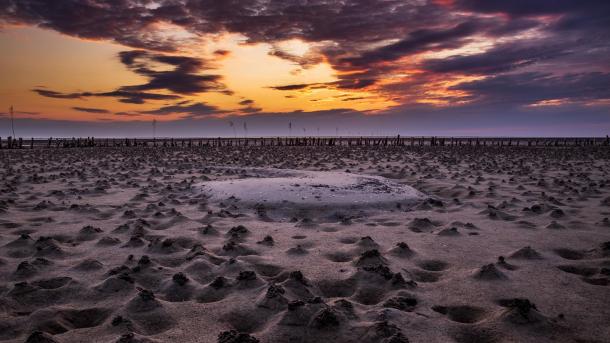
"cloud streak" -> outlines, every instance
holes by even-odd
[[[98,114],[106,114],[111,112],[105,109],[94,108],[80,107],[73,107],[71,108],[77,111],[89,113]]]

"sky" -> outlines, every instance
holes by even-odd
[[[328,135],[547,136],[606,136],[610,129],[610,0],[126,0],[0,0],[0,137],[12,135],[9,107],[13,105],[16,136],[53,137],[91,136],[106,137],[151,137],[154,120],[158,136],[214,137],[219,136]]]

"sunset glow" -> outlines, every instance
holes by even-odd
[[[450,119],[453,112],[462,113],[485,110],[487,115],[498,119],[511,113],[528,119],[530,111],[572,110],[576,107],[595,108],[594,118],[607,111],[609,70],[606,57],[610,48],[604,38],[608,28],[594,18],[588,26],[570,26],[572,22],[606,10],[606,6],[523,7],[506,5],[493,1],[480,6],[477,1],[405,1],[364,4],[324,2],[315,7],[291,7],[285,3],[229,9],[187,1],[176,6],[169,1],[124,0],[124,8],[115,8],[102,2],[58,2],[52,5],[28,1],[9,1],[0,8],[0,105],[16,107],[15,118],[37,121],[52,120],[87,122],[108,122],[205,120],[228,118],[286,117],[297,113],[304,118],[310,113],[354,113],[365,118],[372,115],[387,114],[399,122],[401,115],[413,124],[435,111]],[[90,11],[90,20],[82,19],[79,14]]]

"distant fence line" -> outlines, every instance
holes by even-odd
[[[70,138],[28,139],[8,137],[5,141],[0,136],[0,149],[67,148],[118,147],[198,147],[251,146],[552,146],[557,147],[580,146],[610,146],[610,139],[607,135],[605,138],[516,138],[480,137],[404,137],[398,136],[370,137],[269,137],[235,138],[220,137],[216,138],[98,138],[91,137],[83,138]]]

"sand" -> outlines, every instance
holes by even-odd
[[[320,216],[324,211],[328,215],[334,215],[338,210],[351,211],[392,210],[398,206],[407,209],[425,200],[426,196],[410,186],[398,183],[384,177],[333,171],[304,171],[270,168],[254,168],[212,167],[218,172],[236,172],[240,174],[239,178],[230,178],[226,180],[212,180],[193,185],[196,189],[200,188],[202,192],[208,196],[210,202],[219,203],[231,203],[245,209],[251,208],[277,213],[279,220],[291,215],[297,215],[316,210]]]
[[[453,147],[286,147],[100,148],[0,151],[0,342],[394,342],[610,342],[610,150],[606,147]]]

